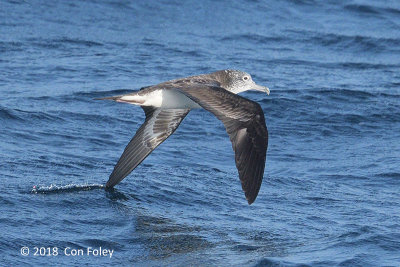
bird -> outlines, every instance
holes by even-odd
[[[235,161],[241,183],[242,189],[249,205],[254,202],[260,189],[264,173],[268,143],[268,132],[263,111],[260,105],[256,102],[243,97],[237,94],[249,90],[261,91],[269,95],[270,91],[268,87],[257,85],[253,80],[250,74],[239,70],[227,69],[199,75],[176,79],[145,87],[127,94],[96,99],[101,100],[112,100],[118,102],[141,106],[145,114],[145,120],[124,150],[107,181],[106,188],[111,189],[120,182],[136,168],[152,151],[173,134],[183,120],[192,109],[202,108],[212,113],[223,123],[231,141],[235,156]]]

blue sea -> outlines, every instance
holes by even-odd
[[[53,0],[0,0],[0,266],[349,266],[400,266],[400,2],[396,0],[380,1],[353,0],[349,1],[288,0],[280,1],[213,1]],[[112,191],[104,191],[104,185],[126,145],[145,119],[142,109],[131,105],[92,99],[120,94],[172,79],[216,71],[222,69],[238,69],[249,72],[256,82],[271,89],[270,96],[257,92],[244,92],[243,96],[259,103],[264,111],[269,133],[269,144],[263,183],[256,202],[249,206],[241,189],[231,144],[222,123],[206,110],[193,110],[185,119],[177,131]]]

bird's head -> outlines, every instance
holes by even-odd
[[[251,75],[245,72],[237,70],[223,70],[215,73],[217,77],[217,79],[221,82],[221,86],[235,94],[249,90],[255,90],[267,93],[269,95],[270,91],[268,87],[257,85],[252,79]]]

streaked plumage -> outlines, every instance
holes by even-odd
[[[235,160],[242,186],[249,204],[253,203],[257,196],[263,179],[268,141],[268,134],[263,111],[258,103],[235,94],[251,89],[263,91],[269,94],[269,89],[255,84],[248,73],[235,70],[224,70],[211,73],[168,81],[160,84],[143,88],[138,91],[125,95],[102,98],[141,106],[145,112],[146,118],[144,123],[138,130],[127,146],[111,174],[106,186],[109,188],[113,187],[121,181],[147,157],[151,152],[174,132],[191,109],[198,108],[203,108],[214,114],[218,119],[222,121],[230,138],[235,155]]]

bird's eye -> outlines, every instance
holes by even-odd
[[[243,79],[245,81],[246,81],[250,78],[248,76],[244,76]]]

